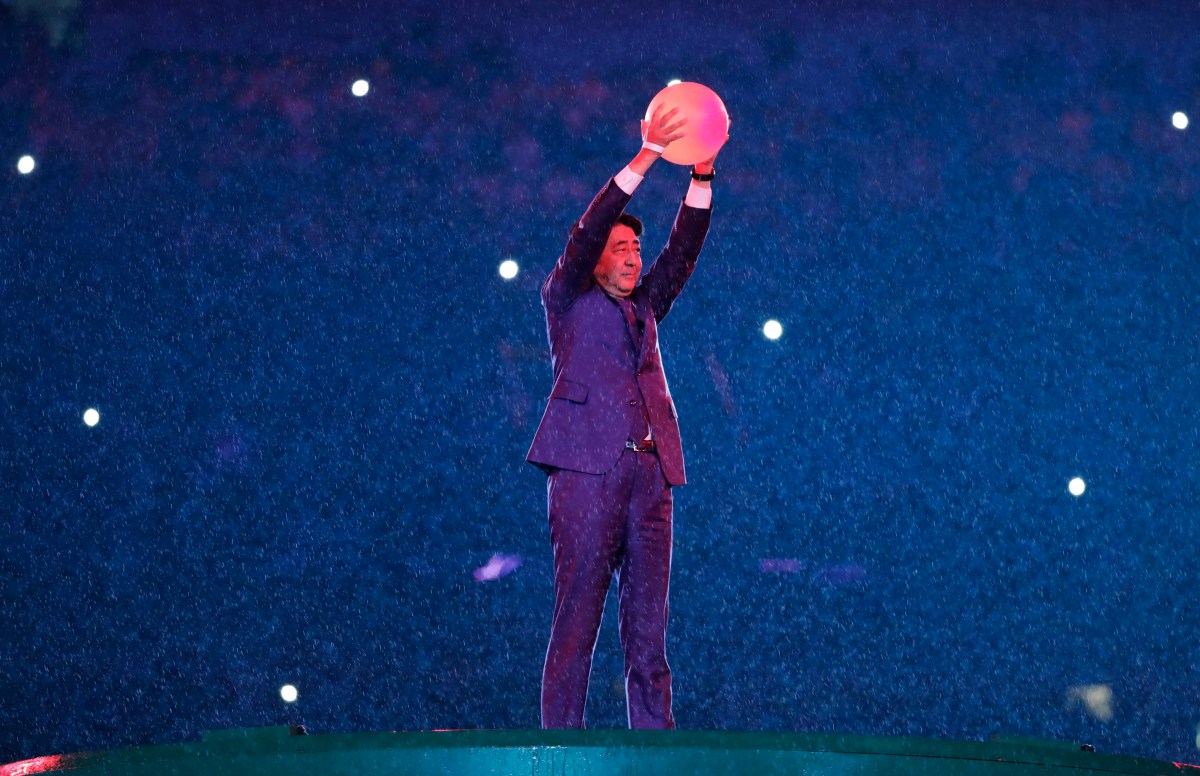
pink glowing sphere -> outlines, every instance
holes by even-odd
[[[666,109],[679,108],[676,119],[687,118],[687,123],[680,129],[686,135],[668,144],[662,158],[675,164],[689,166],[709,159],[722,147],[728,136],[730,121],[728,111],[720,98],[711,88],[695,82],[682,82],[665,87],[652,99],[647,109],[645,119],[649,120],[660,104]]]

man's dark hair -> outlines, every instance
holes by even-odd
[[[619,215],[616,223],[626,225],[634,231],[635,237],[640,237],[644,228],[642,221],[634,215],[623,212]],[[578,220],[572,226],[568,233],[572,233],[580,225]]]
[[[632,214],[622,212],[617,219],[617,223],[625,225],[632,229],[636,237],[640,237],[643,231],[643,225],[642,221]]]

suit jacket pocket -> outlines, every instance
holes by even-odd
[[[555,384],[549,397],[553,398],[564,399],[576,403],[585,403],[588,395],[589,387],[585,384],[561,378]]]

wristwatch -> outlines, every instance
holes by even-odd
[[[712,181],[715,177],[715,168],[711,171],[707,173],[698,173],[693,165],[691,172],[692,179],[698,181]]]

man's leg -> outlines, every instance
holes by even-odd
[[[625,656],[626,692],[630,727],[636,729],[674,729],[675,723],[671,706],[671,673],[666,658],[665,642],[668,612],[668,593],[672,546],[672,490],[663,477],[657,456],[639,452],[637,473],[630,502],[625,555],[619,573],[619,610],[620,634]]]
[[[554,615],[543,675],[541,703],[542,728],[582,728],[593,653],[602,617],[604,604],[624,538],[624,521],[632,470],[629,453],[606,475],[593,475],[563,470],[552,472],[548,484],[548,512],[554,557],[555,593]]]

